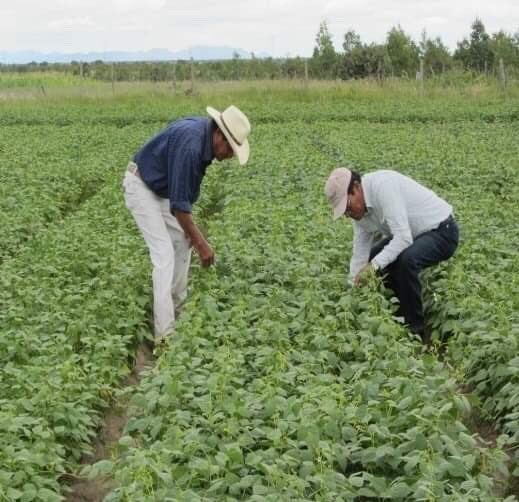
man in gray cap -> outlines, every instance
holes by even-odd
[[[192,206],[199,197],[201,183],[207,168],[215,158],[220,161],[236,156],[241,166],[247,162],[249,155],[248,135],[251,129],[248,118],[235,106],[231,105],[221,113],[213,108],[207,107],[208,117],[189,117],[173,122],[146,143],[129,162],[123,183],[125,202],[145,240],[148,247],[152,265],[154,327],[156,340],[160,341],[174,330],[175,310],[186,299],[191,248],[195,248],[203,266],[213,265],[215,257],[214,251],[197,226],[192,216]]]
[[[400,303],[400,313],[412,332],[421,336],[424,343],[430,340],[424,329],[424,320],[419,273],[425,268],[450,258],[458,246],[458,228],[454,218],[452,206],[433,192],[410,178],[392,170],[380,170],[361,176],[356,172],[342,167],[333,170],[325,185],[325,193],[333,209],[333,218],[336,219],[344,215],[353,219],[354,242],[350,264],[350,278],[356,286],[360,286],[367,275],[379,271],[383,274],[385,284],[394,291]],[[381,235],[383,239],[374,245],[375,235]]]

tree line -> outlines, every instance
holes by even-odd
[[[384,44],[363,43],[358,33],[352,29],[345,33],[342,45],[343,51],[337,53],[332,40],[332,36],[325,21],[321,22],[316,38],[312,61],[313,70],[323,77],[344,79],[374,77],[381,78],[388,74],[399,77],[415,77],[422,60],[424,76],[433,76],[455,68],[475,73],[496,73],[501,61],[503,66],[516,71],[519,70],[519,30],[514,36],[501,30],[491,35],[487,33],[482,21],[477,18],[472,22],[470,37],[461,39],[452,55],[439,36],[431,39],[424,30],[421,39],[417,44],[399,25],[389,31]]]
[[[519,30],[514,36],[501,30],[492,34],[487,33],[482,21],[478,18],[472,23],[470,35],[457,43],[457,47],[452,54],[439,37],[430,38],[424,30],[420,42],[415,42],[400,26],[392,27],[387,34],[385,42],[380,44],[363,42],[356,30],[349,30],[344,34],[341,51],[336,50],[326,21],[321,22],[315,38],[315,45],[311,58],[294,57],[280,58],[256,58],[252,53],[250,58],[242,58],[235,52],[233,59],[214,61],[192,61],[186,60],[155,62],[122,62],[112,63],[99,60],[94,62],[48,63],[8,64],[0,65],[0,71],[8,72],[57,71],[105,81],[136,81],[237,80],[290,78],[337,79],[385,78],[391,76],[403,78],[414,78],[419,70],[423,70],[421,77],[431,77],[454,69],[477,74],[496,75],[501,61],[508,73],[519,73]]]

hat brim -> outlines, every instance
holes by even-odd
[[[207,113],[214,119],[220,129],[226,138],[234,152],[237,158],[240,165],[245,165],[249,159],[250,149],[248,139],[244,140],[240,146],[232,137],[223,124],[220,117],[221,113],[217,110],[209,106],[206,109]]]
[[[336,220],[342,216],[343,216],[346,210],[348,197],[348,193],[347,192],[344,196],[339,202],[333,209],[333,220]]]

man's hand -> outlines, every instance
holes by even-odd
[[[215,254],[213,250],[209,244],[204,238],[192,245],[199,256],[203,267],[207,267],[213,265],[215,258]]]
[[[363,283],[367,282],[367,280],[375,274],[375,271],[371,263],[367,263],[358,273],[355,277],[354,280],[354,285],[358,287],[362,286]]]
[[[184,231],[191,244],[200,258],[203,267],[208,267],[214,263],[215,255],[213,250],[193,220],[191,213],[186,213],[181,211],[175,210],[174,215],[181,227]]]

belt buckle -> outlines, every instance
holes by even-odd
[[[138,177],[140,177],[139,171],[138,170],[138,166],[134,163],[129,163],[128,166],[127,170],[132,174]]]

